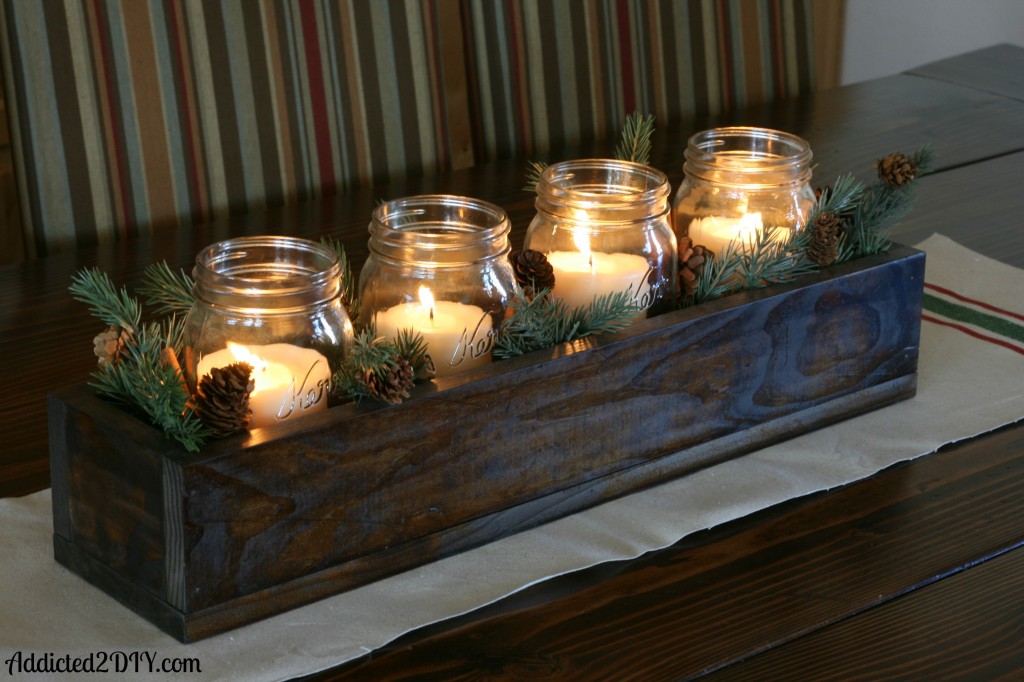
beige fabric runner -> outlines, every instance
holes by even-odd
[[[934,451],[938,446],[979,434],[1024,417],[1024,343],[998,345],[999,335],[978,325],[946,320],[941,312],[926,312],[922,332],[918,395],[914,399],[835,425],[436,563],[376,583],[198,643],[184,646],[54,562],[52,556],[50,494],[47,490],[24,498],[0,500],[0,570],[5,587],[0,594],[0,662],[20,652],[24,661],[29,654],[78,657],[115,652],[150,652],[158,663],[183,657],[198,659],[202,674],[172,676],[176,679],[276,680],[311,673],[362,655],[412,629],[474,609],[549,577],[607,561],[630,558],[674,543],[683,537],[789,499],[862,479],[894,463]],[[918,246],[927,251],[927,293],[1024,326],[1024,272],[980,256],[938,235]],[[130,664],[126,674],[90,675],[89,679],[167,679],[169,675],[141,675]],[[23,675],[28,679],[72,679],[59,675]]]

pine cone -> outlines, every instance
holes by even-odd
[[[94,353],[98,359],[98,364],[100,368],[110,365],[116,365],[119,361],[125,345],[131,341],[131,334],[117,326],[111,326],[94,338]]]
[[[367,369],[363,376],[363,380],[369,391],[374,397],[388,404],[399,404],[410,396],[409,391],[415,383],[415,371],[411,363],[403,357],[398,357],[385,373],[377,373]]]
[[[211,429],[215,437],[222,437],[246,429],[250,420],[249,398],[254,386],[252,375],[252,366],[247,363],[239,362],[220,368],[215,368],[199,382],[196,398],[196,412],[202,422]]]
[[[806,252],[807,258],[820,267],[824,267],[835,261],[838,256],[838,245],[842,222],[841,218],[832,212],[824,212],[819,214],[815,222],[811,227],[810,239]]]
[[[526,249],[512,253],[511,259],[517,282],[525,289],[530,288],[528,295],[531,299],[534,290],[554,288],[555,279],[552,267],[543,253],[530,249]]]
[[[919,168],[908,156],[898,152],[893,152],[876,163],[879,178],[888,185],[894,187],[903,187],[916,178]]]
[[[679,282],[681,292],[686,296],[694,296],[699,280],[705,264],[711,255],[710,251],[701,245],[694,245],[692,239],[684,237],[679,240],[678,246],[679,258]]]

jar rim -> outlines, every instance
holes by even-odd
[[[635,162],[612,159],[590,158],[556,162],[544,169],[537,183],[538,201],[547,200],[578,208],[616,208],[651,202],[667,198],[671,190],[667,175],[658,169],[648,165]]]
[[[794,134],[767,128],[744,126],[727,126],[700,131],[689,138],[684,155],[684,171],[724,171],[752,175],[775,172],[809,172],[809,166],[813,155],[809,143],[804,139]]]
[[[260,297],[263,304],[270,303],[275,297],[288,298],[303,294],[323,294],[314,297],[320,302],[329,301],[340,295],[340,262],[335,250],[320,243],[297,237],[259,235],[232,238],[209,245],[197,254],[193,271],[194,291],[198,298],[204,293],[212,295]]]
[[[504,209],[489,201],[457,195],[427,194],[400,198],[382,203],[373,210],[368,230],[370,235],[369,246],[371,253],[389,260],[423,264],[458,265],[463,262],[492,259],[508,253],[510,248],[507,240],[512,226]]]

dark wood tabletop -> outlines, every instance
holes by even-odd
[[[882,472],[840,489],[797,499],[685,538],[672,547],[633,560],[607,564],[547,581],[467,615],[415,631],[379,650],[314,679],[567,679],[854,680],[1024,679],[1024,421]],[[869,178],[876,158],[931,142],[938,155],[938,171],[919,180],[917,208],[893,232],[897,240],[911,245],[937,231],[978,252],[1024,268],[1024,77],[1024,48],[1003,45],[934,63],[905,73],[729,115],[659,125],[651,161],[679,185],[685,140],[699,129],[729,123],[769,126],[806,137],[815,151],[815,184],[825,185],[845,171]],[[0,372],[7,387],[0,397],[0,496],[22,495],[49,486],[45,395],[59,387],[83,383],[93,369],[92,340],[98,324],[66,291],[71,277],[80,267],[100,266],[119,283],[133,286],[149,263],[165,259],[171,266],[189,268],[200,247],[228,236],[268,233],[340,237],[356,263],[366,256],[366,224],[378,200],[438,191],[491,199],[509,212],[517,242],[534,214],[531,195],[523,191],[525,158],[424,178],[409,179],[300,206],[229,218],[219,222],[0,268]],[[549,160],[610,153],[615,140],[551,154]]]

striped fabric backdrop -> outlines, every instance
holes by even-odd
[[[443,33],[442,15],[453,15],[460,34],[458,4],[447,0],[127,0],[4,0],[0,21],[6,91],[23,212],[27,219],[30,256],[126,237],[158,228],[187,224],[245,208],[300,201],[398,174],[428,172],[471,161],[467,131],[464,152],[454,145],[445,102],[445,78],[462,71],[461,42],[453,51]]]
[[[536,154],[562,145],[616,134],[624,118],[634,111],[655,114],[659,121],[716,113],[809,91],[814,85],[811,0],[463,0],[475,156],[479,160],[523,154]]]

